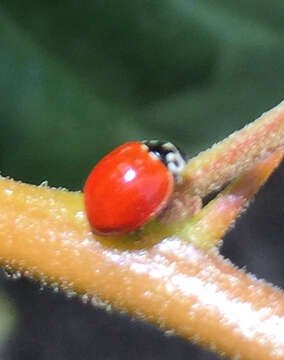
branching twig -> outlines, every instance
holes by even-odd
[[[221,142],[215,145],[210,149],[201,153],[196,157],[189,161],[183,172],[188,184],[189,191],[194,194],[198,194],[203,197],[212,191],[217,190],[223,185],[251,169],[257,161],[277,147],[284,145],[284,101],[241,130],[233,134]]]
[[[77,293],[99,305],[113,306],[149,321],[224,354],[250,360],[284,359],[284,295],[281,291],[244,273],[219,256],[216,251],[209,252],[197,248],[214,246],[250,198],[278,164],[283,156],[284,108],[283,103],[250,126],[190,162],[185,171],[186,183],[185,192],[195,194],[205,194],[229,180],[239,178],[218,197],[192,219],[187,222],[167,227],[156,220],[135,235],[107,239],[96,236],[91,232],[84,213],[82,194],[18,183],[4,178],[0,178],[0,261],[7,267],[55,287],[59,286],[67,291]],[[195,247],[184,239],[192,241],[196,238]]]

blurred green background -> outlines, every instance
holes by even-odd
[[[112,148],[125,141],[133,139],[168,139],[176,142],[191,156],[239,128],[282,99],[284,92],[284,40],[283,1],[211,1],[207,0],[191,1],[175,0],[133,1],[44,1],[0,0],[0,167],[2,174],[37,184],[47,179],[51,186],[62,186],[71,189],[80,189],[92,165]]]
[[[92,166],[110,149],[128,140],[156,138],[176,142],[191,157],[252,120],[282,100],[284,92],[284,0],[217,1],[203,0],[144,0],[114,1],[104,0],[66,1],[44,1],[0,0],[0,170],[2,175],[36,184],[47,180],[50,185],[79,190]],[[33,303],[40,303],[37,292],[28,282],[20,285],[21,297],[18,292],[19,282],[15,285],[7,284],[23,312]],[[49,315],[49,299],[34,314],[41,319]],[[144,358],[167,358],[159,349],[155,356],[151,352]],[[199,355],[195,352],[194,359],[215,359],[215,355]],[[188,344],[183,352],[178,346],[180,356],[174,355],[176,359],[183,359],[183,353],[188,354]],[[21,352],[12,358],[26,358]],[[42,359],[40,355],[32,358],[27,350],[27,358]],[[127,358],[124,353],[120,356],[107,358]],[[64,309],[72,305],[67,300]],[[31,342],[31,353],[36,345]],[[61,354],[60,359],[70,358]],[[112,317],[108,324],[115,323]],[[99,355],[95,359],[106,359]]]

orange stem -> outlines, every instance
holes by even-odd
[[[12,269],[21,271],[25,275],[89,297],[95,302],[100,298],[106,303],[113,304],[117,309],[126,310],[130,313],[169,329],[184,337],[198,342],[210,348],[213,344],[218,352],[231,356],[239,355],[245,359],[284,359],[284,294],[277,289],[251,277],[214,254],[205,253],[176,238],[168,238],[148,249],[121,251],[117,249],[115,239],[109,241],[108,246],[104,245],[99,237],[92,234],[84,214],[81,194],[22,184],[2,178],[0,182],[0,248],[1,262]]]
[[[0,262],[10,269],[21,272],[25,275],[68,291],[75,291],[99,305],[101,300],[120,309],[174,331],[184,337],[198,342],[223,354],[249,360],[284,359],[284,294],[279,290],[246,274],[212,252],[205,252],[179,239],[185,235],[191,238],[197,234],[201,239],[212,232],[213,245],[229,226],[245,203],[263,182],[276,165],[280,162],[282,148],[256,165],[263,155],[284,145],[284,102],[254,123],[189,162],[185,169],[183,190],[189,194],[202,196],[246,172],[252,171],[235,182],[207,207],[199,213],[199,220],[206,222],[207,230],[201,227],[182,233],[182,225],[170,228],[164,227],[157,220],[138,233],[120,238],[103,238],[92,234],[84,212],[82,194],[18,183],[8,179],[0,178]],[[225,214],[220,205],[226,199],[224,209],[231,209],[231,214]],[[239,201],[227,202],[232,196]],[[189,225],[195,224],[196,217]]]
[[[233,134],[221,142],[215,145],[210,149],[201,153],[196,157],[190,160],[184,170],[185,186],[190,193],[198,195],[202,197],[226,184],[252,168],[260,159],[277,148],[284,145],[284,101],[277,106],[265,113],[259,118],[241,130]]]
[[[267,156],[256,164],[253,168],[244,175],[235,181],[219,194],[217,198],[213,200],[198,213],[195,216],[192,220],[187,223],[184,227],[180,227],[177,231],[177,235],[186,240],[190,241],[196,245],[203,248],[209,248],[218,245],[230,226],[235,222],[238,216],[246,207],[248,202],[265,182],[274,170],[278,167],[282,160],[284,155],[284,149],[282,147]]]

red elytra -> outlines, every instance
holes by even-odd
[[[84,192],[85,206],[88,219],[95,233],[106,235],[114,235],[123,234],[139,228],[145,223],[155,216],[166,206],[173,191],[174,179],[172,174],[159,158],[149,152],[147,146],[140,142],[128,142],[115,149],[103,158],[93,169],[87,179],[84,188]]]

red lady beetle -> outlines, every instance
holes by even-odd
[[[161,212],[166,206],[173,192],[174,182],[180,181],[180,173],[185,163],[184,157],[180,150],[170,142],[162,142],[153,140],[141,142],[137,141],[133,142],[128,142],[116,148],[103,158],[93,169],[87,179],[84,188],[84,193],[85,205],[87,216],[94,232],[103,235],[120,235],[137,229]]]

